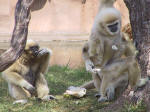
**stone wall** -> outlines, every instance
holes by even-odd
[[[28,38],[30,38],[35,40],[42,44],[43,47],[47,47],[52,48],[53,52],[52,60],[52,64],[67,65],[65,64],[70,63],[70,67],[74,67],[82,65],[82,64],[81,52],[82,46],[89,37],[94,18],[98,10],[99,0],[87,0],[86,4],[82,4],[80,0],[51,0],[51,3],[47,0],[42,0],[42,4],[34,5],[33,6],[32,10],[37,9],[33,11],[32,11],[30,24],[29,25],[29,34]],[[14,25],[14,11],[17,0],[0,0],[0,49],[4,49],[8,48],[9,44],[9,40],[10,40]],[[128,23],[129,22],[128,15],[128,11],[123,2],[123,0],[119,0],[115,3],[115,7],[121,11],[122,15],[122,24],[124,25]],[[35,0],[38,1],[40,0]]]

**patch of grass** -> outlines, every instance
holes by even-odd
[[[109,103],[98,103],[96,98],[93,96],[97,93],[96,92],[95,90],[91,90],[87,91],[87,95],[84,97],[79,99],[73,98],[67,98],[63,97],[63,94],[68,87],[71,86],[79,86],[88,81],[92,79],[90,74],[86,72],[85,68],[79,67],[81,68],[75,69],[71,69],[67,67],[55,66],[51,66],[46,76],[47,81],[50,89],[50,94],[54,95],[59,100],[55,100],[48,102],[40,102],[33,98],[29,99],[29,101],[27,104],[23,105],[19,104],[15,105],[11,104],[13,103],[13,99],[9,96],[6,82],[0,78],[0,112],[105,112],[100,110],[109,105]],[[134,111],[128,111],[131,112],[136,112]]]
[[[140,103],[139,101],[137,105],[129,104],[125,104],[124,106],[124,110],[123,108],[122,112],[146,112],[146,104],[145,106],[144,101],[140,101]]]

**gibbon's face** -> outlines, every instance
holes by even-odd
[[[117,35],[120,31],[121,25],[119,18],[111,16],[111,18],[108,18],[101,22],[100,25],[102,33],[106,35],[107,36],[113,36]]]
[[[26,46],[25,49],[25,53],[30,56],[32,57],[36,57],[38,55],[39,51],[39,46],[35,41],[31,40],[27,40]]]
[[[105,26],[106,30],[110,35],[114,35],[119,33],[120,29],[120,21],[119,20],[115,20],[115,21],[110,22],[112,23],[107,23],[106,21]]]
[[[118,34],[119,32],[120,34],[121,24],[121,16],[119,11],[114,8],[108,8],[104,10],[102,9],[101,13],[99,14],[97,19],[99,32],[101,32],[103,34],[107,36],[114,36]]]

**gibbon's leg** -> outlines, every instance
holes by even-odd
[[[96,40],[91,40],[89,44],[89,57],[91,57],[95,56],[97,52],[96,53],[97,45]]]
[[[2,73],[2,77],[9,83],[11,83],[17,85],[26,89],[32,92],[36,90],[35,89],[30,83],[25,80],[22,76],[15,72],[8,72],[10,73],[6,72],[4,73]]]
[[[130,57],[123,59],[119,61],[119,60],[109,65],[106,66],[108,67],[103,68],[103,71],[105,72],[100,71],[102,72],[98,75],[101,77],[102,77],[101,91],[101,98],[97,101],[102,102],[107,100],[106,93],[106,92],[108,88],[112,91],[111,95],[108,96],[110,97],[115,95],[113,94],[115,94],[113,89],[114,89],[118,86],[122,84],[120,83],[124,80],[128,79],[131,86],[136,86],[137,83],[139,78],[138,73],[139,75],[138,71],[139,72],[137,67],[139,66],[136,66],[136,62],[133,57]],[[125,72],[128,72],[128,76],[127,76]],[[110,98],[110,100],[114,99],[112,98],[114,97]],[[123,82],[125,86],[125,84],[127,83]],[[114,81],[115,79],[115,83]]]
[[[100,78],[97,73],[93,73],[92,76],[94,83],[94,85],[98,92],[100,92],[101,79]]]
[[[106,96],[106,94],[107,88],[110,82],[110,80],[108,80],[107,75],[108,74],[104,74],[103,78],[102,79],[100,90],[100,94],[101,96],[98,100],[98,102],[104,102],[108,100]],[[108,82],[109,82],[109,83],[108,83]]]
[[[107,86],[103,87],[106,89],[101,92],[104,92],[100,94],[108,95],[107,96],[107,100],[110,101],[114,100],[116,98],[122,94],[127,87],[128,85],[128,73],[126,72],[122,73],[121,74],[123,75],[119,75],[121,76],[117,78],[117,77],[113,80],[114,77],[111,77],[112,73],[111,75],[110,73],[108,77],[105,77],[109,80],[105,80],[103,79],[104,82],[107,82]],[[100,101],[105,101],[103,100],[102,99],[102,98],[101,97]],[[109,74],[105,74],[103,75],[107,75]]]
[[[48,101],[52,99],[55,99],[55,97],[51,95],[49,95],[49,90],[46,79],[45,78],[43,74],[41,73],[40,73],[36,80],[36,86],[38,98],[42,99],[43,100]]]
[[[23,104],[27,103],[27,98],[32,96],[31,95],[27,90],[26,90],[16,85],[9,83],[8,82],[8,87],[10,96],[14,98],[15,99],[17,100],[12,103],[15,104],[19,103]]]
[[[90,59],[86,58],[85,60],[85,64],[86,70],[87,71],[91,73],[95,72],[93,71],[94,65],[92,61]],[[87,89],[91,89],[95,88],[93,79],[92,81],[90,81],[86,83],[79,87],[81,87]],[[87,51],[85,54],[84,52],[84,57],[87,57],[86,54],[87,56]]]
[[[129,76],[129,83],[131,86],[133,88],[140,85],[139,82],[141,81],[139,81],[141,77],[141,72],[139,68],[138,64],[135,60],[133,63],[132,61],[132,65],[131,63],[129,67],[128,66]]]
[[[38,55],[38,60],[40,60],[40,66],[39,71],[44,74],[47,72],[49,64],[50,57],[52,53],[53,52],[49,49],[43,48],[45,49],[41,49]],[[39,64],[39,63],[38,62],[38,64]]]
[[[109,86],[106,91],[107,95],[108,101],[110,101],[114,100],[115,96],[115,87],[111,86]]]
[[[129,77],[129,83],[131,87],[135,90],[138,90],[136,89],[141,88],[145,86],[150,79],[149,77],[143,78],[141,78],[141,71],[139,65],[135,59],[133,58],[135,57],[129,57],[131,61],[132,58],[132,63],[130,63],[129,67],[128,65]]]
[[[94,89],[95,88],[94,83],[94,81],[92,80],[86,83],[79,87],[82,87],[80,88],[90,89]]]
[[[129,67],[128,63],[125,62],[129,60],[123,59],[125,60],[120,60],[112,62],[112,64],[110,64],[104,67],[98,74],[101,79],[102,77],[101,89],[100,87],[101,97],[97,100],[100,102],[104,102],[108,100],[110,101],[114,99],[115,93],[115,89],[123,80],[128,79],[127,75],[123,72],[128,71],[128,65]],[[108,95],[106,98],[106,94]]]

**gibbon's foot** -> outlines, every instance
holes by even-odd
[[[23,87],[29,91],[34,91],[35,89],[35,87],[34,87],[30,84],[27,85]]]
[[[17,100],[12,103],[15,104],[22,104],[23,105],[27,103],[28,102],[27,99],[23,99],[21,100]]]
[[[100,98],[101,96],[102,95],[98,93],[96,94],[95,95],[96,98]]]
[[[24,88],[27,89],[30,93],[31,95],[35,95],[36,93],[36,91],[35,87],[31,86],[28,88]]]
[[[110,101],[114,100],[114,94],[115,96],[114,92],[109,92],[107,96],[108,97],[108,101]]]
[[[100,97],[98,100],[99,104],[100,103],[108,101],[107,97]]]
[[[109,101],[115,100],[114,99],[115,95],[115,91],[113,87],[110,87],[107,91],[108,102]]]
[[[47,95],[42,98],[41,99],[41,100],[46,101],[48,101],[56,99],[57,98],[52,95]]]

